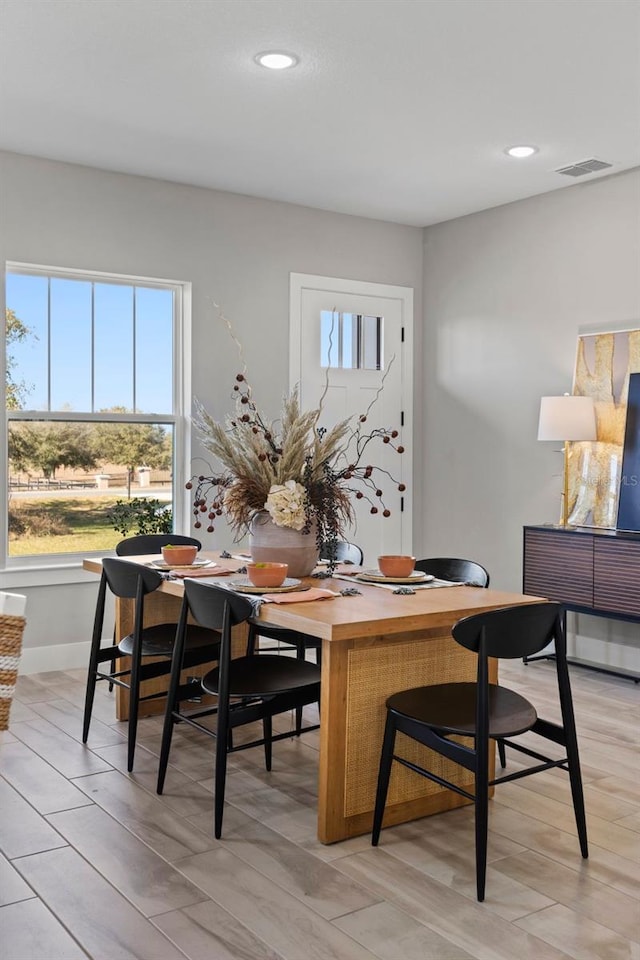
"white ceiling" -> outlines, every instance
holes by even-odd
[[[640,4],[635,0],[0,0],[0,149],[421,226],[624,170],[640,164]],[[292,71],[268,71],[254,64],[254,54],[267,49],[288,49],[301,58]],[[613,163],[612,169],[573,181],[554,172],[556,168],[592,157]],[[516,161],[503,155],[506,145],[533,143],[541,149],[532,159]]]

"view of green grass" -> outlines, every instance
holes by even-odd
[[[106,516],[107,512],[114,507],[117,498],[110,496],[93,496],[85,498],[37,498],[13,499],[10,505],[10,514],[25,528],[23,532],[16,533],[16,522],[9,530],[9,556],[13,557],[70,552],[88,552],[113,549],[123,536],[113,529]]]

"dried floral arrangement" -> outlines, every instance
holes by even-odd
[[[367,461],[371,444],[377,441],[390,446],[400,455],[405,451],[397,442],[398,430],[380,428],[367,430],[369,413],[384,385],[384,378],[372,402],[363,414],[350,417],[327,429],[318,426],[328,382],[317,407],[309,411],[301,411],[297,388],[284,398],[280,420],[271,422],[265,419],[254,399],[240,342],[235,338],[229,321],[221,314],[238,349],[243,369],[236,375],[232,394],[235,400],[235,412],[222,423],[212,418],[201,402],[196,399],[194,422],[204,447],[223,465],[221,472],[193,477],[186,485],[193,493],[194,528],[213,532],[216,520],[226,513],[237,540],[247,532],[255,514],[267,510],[274,524],[308,533],[314,524],[318,546],[336,544],[354,522],[353,498],[369,501],[371,514],[390,516],[379,481],[381,474],[402,492],[407,488],[388,472]]]

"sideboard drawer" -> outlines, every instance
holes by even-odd
[[[640,624],[640,532],[622,531],[595,528],[553,527],[541,525],[524,527],[523,580],[523,593],[541,596],[563,603],[568,610],[613,619],[621,619]],[[638,683],[640,676],[635,672],[613,670],[604,665],[600,666],[571,658],[570,663],[576,663],[613,675],[630,677]],[[581,630],[576,625],[576,644]]]
[[[525,529],[524,550],[524,593],[589,608],[594,605],[593,584],[593,538],[589,536],[568,536],[562,531]]]
[[[640,617],[640,553],[637,543],[601,540],[596,539],[594,546],[594,607],[610,612]]]

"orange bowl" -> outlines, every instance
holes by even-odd
[[[198,551],[198,547],[194,545],[169,545],[162,547],[163,562],[168,565],[187,565],[191,564],[195,561]]]
[[[250,581],[255,587],[277,587],[281,586],[287,576],[288,568],[288,563],[272,562],[268,562],[249,563],[247,565],[247,574]]]
[[[384,555],[378,557],[378,568],[384,577],[401,578],[409,577],[414,569],[416,560],[415,557],[402,555]]]

